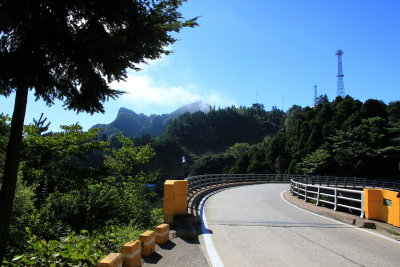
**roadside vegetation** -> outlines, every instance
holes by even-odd
[[[143,230],[150,229],[162,222],[161,204],[155,194],[147,191],[146,184],[157,181],[158,172],[144,171],[140,169],[155,155],[150,145],[137,146],[131,139],[120,136],[112,146],[109,142],[98,140],[98,130],[83,131],[80,125],[61,126],[62,132],[47,132],[44,122],[40,120],[25,127],[21,162],[18,175],[18,180],[7,252],[5,264],[20,266],[39,265],[93,265],[110,252],[118,251],[124,243],[138,237]],[[1,120],[0,156],[4,156],[4,149],[9,129],[9,119],[2,115]]]

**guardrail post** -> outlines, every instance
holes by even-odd
[[[335,187],[334,192],[334,211],[338,210],[337,209],[337,204],[338,200],[337,195],[337,190]]]
[[[364,193],[362,190],[361,195],[361,212],[360,217],[363,218],[364,218]]]
[[[305,203],[307,200],[307,193],[308,187],[309,186],[305,185],[305,189],[304,193],[305,191],[304,198]]]
[[[318,187],[317,194],[317,200],[316,205],[318,206],[319,205],[320,193],[320,187]]]

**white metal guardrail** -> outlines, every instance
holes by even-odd
[[[332,207],[336,211],[340,207],[348,209],[351,213],[354,209],[355,210],[360,212],[360,217],[363,218],[364,216],[363,204],[364,199],[362,190],[355,190],[324,186],[308,184],[297,182],[293,178],[291,181],[291,191],[292,195],[297,195],[297,197],[303,197],[305,201],[314,200],[316,205],[320,205],[322,203],[326,205],[327,204]]]
[[[400,191],[400,182],[365,178],[345,177],[323,176],[296,175],[282,174],[208,174],[206,175],[193,176],[185,179],[188,180],[188,185],[189,195],[191,196],[213,186],[221,185],[255,183],[290,183],[290,189],[292,194],[302,198],[306,201],[313,200],[318,205],[331,206],[335,211],[339,208],[347,209],[351,212],[356,211],[360,211],[360,217],[364,217],[363,208],[363,193],[362,189],[366,187],[371,188],[381,188]]]

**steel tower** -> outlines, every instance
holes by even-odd
[[[344,85],[343,78],[344,77],[342,69],[342,58],[343,52],[340,48],[339,50],[337,50],[336,54],[338,57],[338,66],[337,83],[337,96],[339,96],[344,97],[345,95]]]

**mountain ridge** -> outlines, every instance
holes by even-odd
[[[110,124],[96,124],[90,128],[102,128],[102,131],[98,134],[108,139],[121,133],[125,136],[130,137],[138,137],[148,133],[153,137],[157,137],[166,127],[170,121],[188,112],[193,113],[198,112],[209,113],[211,106],[201,100],[195,102],[182,106],[170,113],[158,115],[156,114],[146,115],[142,113],[137,113],[125,107],[121,107],[118,112],[117,117]]]

